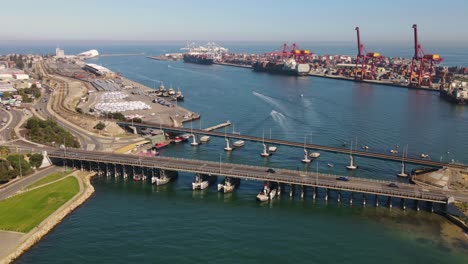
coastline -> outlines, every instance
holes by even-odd
[[[80,190],[76,195],[48,217],[32,230],[24,235],[18,242],[16,246],[12,250],[6,257],[0,260],[0,264],[9,263],[13,262],[15,260],[37,243],[60,223],[66,217],[89,199],[94,192],[94,188],[92,185],[90,179],[96,174],[93,172],[82,173],[78,171],[73,173],[72,177],[76,177],[80,186]]]

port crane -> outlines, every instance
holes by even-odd
[[[298,45],[294,43],[290,46],[286,43],[284,43],[282,47],[279,51],[271,52],[265,54],[268,59],[270,60],[279,61],[284,60],[290,58],[294,58],[295,61],[299,63],[305,63],[312,62],[313,53],[312,53],[308,50],[301,50]]]
[[[417,24],[413,24],[414,36],[414,55],[412,61],[410,70],[408,71],[409,75],[409,85],[413,87],[432,86],[432,81],[435,74],[435,64],[440,63],[443,59],[437,54],[425,54],[424,50],[423,50],[418,38]]]
[[[384,58],[380,53],[376,52],[367,52],[364,46],[361,42],[360,35],[360,30],[358,26],[355,29],[357,33],[357,40],[358,52],[356,60],[356,66],[354,74],[355,79],[359,80],[368,79],[375,79],[375,70],[377,66]]]

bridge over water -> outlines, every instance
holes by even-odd
[[[283,169],[276,169],[276,173],[270,173],[266,171],[266,167],[208,161],[204,160],[183,159],[168,157],[142,157],[133,155],[71,149],[39,148],[36,150],[46,150],[49,157],[53,160],[63,161],[63,164],[84,169],[89,168],[94,164],[99,168],[111,170],[125,169],[127,167],[151,169],[156,169],[225,176],[243,179],[276,182],[282,184],[305,187],[311,187],[316,192],[317,188],[325,188],[328,197],[328,190],[334,190],[338,192],[343,191],[389,197],[389,201],[392,197],[417,201],[424,201],[434,203],[446,204],[453,193],[430,187],[424,187],[408,184],[398,184],[398,188],[388,186],[392,182],[354,177],[348,177],[350,181],[341,181],[337,180],[338,175],[334,175],[319,173],[307,173],[298,171]],[[468,201],[467,196],[460,199]]]
[[[168,131],[183,133],[191,133],[201,135],[206,135],[218,137],[224,137],[255,142],[263,142],[270,144],[303,148],[305,143],[288,141],[285,140],[271,139],[259,137],[212,131],[208,131],[188,128],[181,128],[166,126],[161,126],[142,124],[135,124],[124,122],[118,122],[117,124],[123,127],[134,127],[141,130],[146,128],[153,129],[161,129]],[[468,165],[455,163],[448,163],[424,159],[405,157],[405,162],[408,163],[422,165],[426,166],[443,167],[445,166],[460,169],[468,169]],[[353,155],[376,159],[395,161],[401,162],[402,157],[398,155],[391,155],[382,153],[367,151],[353,150]],[[307,144],[304,146],[308,149],[312,149],[337,153],[349,154],[350,150],[349,149],[336,147],[313,144]]]

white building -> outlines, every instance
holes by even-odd
[[[22,73],[18,74],[13,74],[13,77],[18,80],[27,80],[29,79],[29,75],[27,74]]]
[[[99,56],[99,54],[97,50],[93,49],[93,50],[86,51],[79,54],[77,56],[82,58],[85,59],[91,58]]]
[[[56,50],[56,58],[61,58],[65,57],[65,55],[64,50],[61,49],[57,47]]]

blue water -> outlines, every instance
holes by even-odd
[[[309,197],[304,201],[296,198],[283,197],[268,204],[259,205],[253,198],[262,184],[254,181],[244,181],[238,191],[229,195],[220,195],[213,189],[200,193],[191,191],[190,185],[193,175],[181,173],[176,183],[160,188],[120,180],[97,178],[93,182],[97,192],[92,199],[66,219],[48,236],[20,259],[17,263],[71,263],[92,262],[96,263],[145,262],[217,262],[242,263],[307,261],[313,263],[373,263],[377,260],[384,263],[466,263],[468,246],[467,238],[460,230],[438,215],[425,212],[403,211],[396,206],[392,209],[355,206],[349,206],[346,202],[338,204],[334,198],[326,205],[322,197],[315,202]],[[437,93],[311,77],[289,77],[255,73],[247,69],[219,66],[208,66],[151,60],[141,56],[123,57],[104,57],[91,60],[151,87],[162,81],[167,85],[180,86],[186,98],[183,107],[201,114],[203,119],[193,123],[193,127],[205,127],[229,120],[235,124],[235,130],[245,134],[270,137],[270,129],[274,138],[303,142],[307,135],[308,142],[337,146],[357,139],[359,145],[369,145],[372,150],[387,152],[397,144],[401,146],[408,144],[411,157],[428,152],[434,160],[468,162],[467,144],[468,112],[465,107],[452,105],[440,99]],[[400,169],[400,163],[356,158],[359,169],[354,172],[346,172],[347,155],[322,152],[318,161],[308,166],[301,165],[302,149],[280,147],[277,153],[268,159],[260,158],[261,145],[247,142],[246,146],[229,154],[223,151],[224,140],[212,138],[209,143],[195,148],[187,144],[174,145],[162,151],[161,155],[245,163],[255,165],[324,172],[397,181],[395,175]],[[98,47],[101,53],[144,52],[149,55],[177,51],[180,46],[169,44],[151,46],[130,44]],[[315,49],[330,53],[351,53],[354,46],[338,44],[319,46]],[[464,54],[464,62],[468,56],[466,49],[445,48],[439,54]],[[249,47],[243,43],[227,47],[234,51],[245,51]],[[95,47],[82,45],[68,49],[80,51]],[[274,49],[276,44],[268,44],[266,50]],[[393,52],[398,55],[399,49],[393,47]],[[456,59],[445,63],[459,63]],[[335,163],[332,169],[326,163]]]

